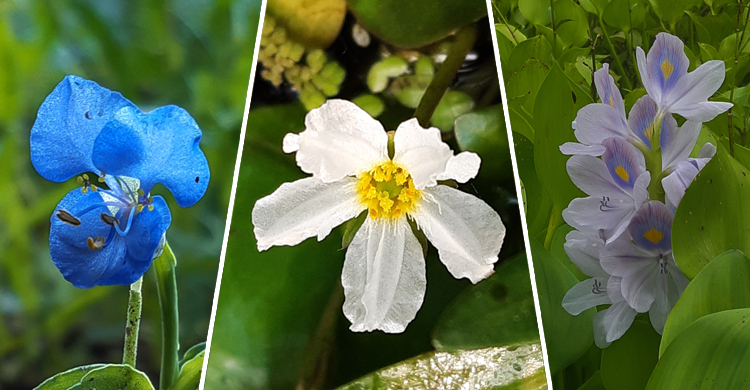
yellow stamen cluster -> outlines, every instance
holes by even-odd
[[[77,182],[79,185],[83,185],[83,187],[81,191],[85,194],[87,193],[89,188],[91,188],[91,190],[95,192],[98,190],[97,186],[91,183],[88,175],[84,173],[82,176],[78,176],[77,178]]]
[[[417,202],[421,199],[421,191],[415,188],[412,178],[405,169],[392,161],[388,161],[377,166],[367,172],[360,174],[356,187],[359,199],[369,210],[369,216],[374,219],[381,218],[396,219],[414,210]]]

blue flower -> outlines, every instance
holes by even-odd
[[[52,215],[49,241],[51,258],[63,276],[76,287],[89,288],[98,285],[130,285],[148,270],[154,257],[160,253],[164,243],[165,233],[171,222],[171,215],[165,200],[159,196],[151,196],[150,191],[155,184],[162,183],[172,194],[179,206],[188,207],[200,200],[206,190],[210,176],[207,161],[199,146],[201,131],[191,116],[184,109],[167,105],[146,114],[118,93],[110,91],[93,82],[74,76],[67,76],[43,102],[30,135],[30,148],[32,164],[40,175],[51,181],[62,182],[76,176],[84,188],[70,191],[59,203]],[[88,171],[100,176],[98,181],[89,180]],[[108,188],[98,188],[103,181]]]

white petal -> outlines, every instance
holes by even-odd
[[[337,181],[346,176],[356,174],[370,169],[380,163],[388,160],[387,148],[388,136],[381,124],[353,103],[343,100],[329,100],[319,108],[311,110],[305,118],[306,130],[300,133],[298,139],[285,137],[284,150],[293,150],[297,147],[296,160],[302,170],[325,182]]]
[[[400,124],[394,135],[394,145],[395,151],[393,161],[405,167],[413,179],[416,188],[420,189],[435,186],[439,175],[446,171],[446,165],[453,155],[448,145],[442,142],[440,130],[432,127],[424,130],[420,125],[415,117]]]
[[[640,74],[642,79],[642,83],[648,94],[655,102],[659,103],[661,100],[661,89],[658,85],[654,85],[649,76],[647,68],[647,62],[645,53],[641,47],[636,47],[636,56],[638,68]]]
[[[702,123],[700,122],[687,121],[679,129],[676,134],[671,137],[672,138],[668,145],[663,149],[662,164],[662,170],[665,170],[688,158],[697,140],[700,133]]]
[[[722,102],[705,101],[692,104],[681,104],[672,108],[671,111],[680,115],[689,120],[703,122],[710,121],[720,114],[726,112],[733,106],[732,103]]]
[[[584,144],[591,145],[600,144],[604,139],[614,137],[629,139],[633,136],[624,118],[617,109],[606,104],[600,103],[592,103],[581,108],[578,112],[575,120],[576,126],[574,133],[578,141]]]
[[[293,246],[312,236],[317,236],[319,241],[326,237],[334,227],[356,216],[366,208],[357,199],[351,187],[357,179],[349,178],[333,183],[326,183],[311,177],[283,184],[271,194],[257,201],[252,211],[252,221],[259,251],[265,250],[273,246],[287,245]]]
[[[622,294],[621,285],[622,278],[613,276],[611,276],[608,281],[607,286],[607,292],[610,299],[612,303],[616,303],[626,300]]]
[[[559,148],[562,154],[569,155],[578,155],[601,156],[606,150],[603,146],[598,144],[594,145],[586,145],[578,143],[571,142],[567,142],[562,145]]]
[[[620,239],[607,245],[601,257],[601,264],[603,269],[612,275],[621,277],[621,291],[628,304],[637,311],[642,313],[649,310],[655,298],[655,292],[659,268],[658,257],[641,249],[630,242],[629,238],[622,235]]]
[[[596,328],[599,327],[605,332],[605,341],[607,345],[621,338],[627,331],[634,321],[637,312],[628,305],[626,301],[622,301],[614,304],[604,311],[597,313],[594,319],[595,334],[597,333]],[[603,314],[600,318],[596,318],[601,314]],[[597,326],[597,321],[600,324]]]
[[[423,193],[424,197],[417,210],[411,214],[420,228],[433,245],[438,249],[440,259],[446,266],[453,276],[457,278],[465,277],[476,283],[493,273],[493,264],[498,260],[498,256],[505,234],[505,228],[498,214],[488,205],[478,198],[446,186],[440,185],[432,188],[425,189]]]
[[[356,234],[347,251],[342,274],[342,283],[345,295],[343,310],[345,315],[352,323],[350,330],[359,332],[379,329],[389,333],[401,333],[414,318],[423,301],[426,285],[425,265],[421,246],[411,231],[405,217],[394,221],[368,219]]]
[[[566,236],[566,241],[564,245],[564,251],[572,262],[585,274],[592,277],[605,277],[609,276],[601,267],[599,261],[600,253],[604,246],[604,242],[599,238],[594,239],[576,230],[569,232]]]
[[[300,135],[292,133],[287,133],[283,139],[283,144],[282,148],[285,153],[291,153],[295,152],[299,150],[299,141]]]
[[[614,240],[627,229],[628,223],[636,211],[632,200],[613,199],[609,199],[604,207],[602,197],[574,198],[562,214],[563,218],[569,225],[581,230],[598,231],[603,230],[602,234],[604,239],[608,241]]]
[[[577,315],[584,311],[597,306],[612,303],[609,298],[606,291],[607,282],[607,278],[601,277],[596,278],[591,278],[584,281],[580,282],[574,286],[567,292],[562,301],[562,305],[565,310],[572,315]]]
[[[704,122],[709,121],[722,112],[731,107],[731,103],[714,104],[706,106],[702,109],[695,110],[711,96],[716,92],[723,82],[725,75],[725,65],[723,61],[716,60],[706,62],[693,71],[684,76],[671,92],[670,91],[664,99],[669,111],[683,116],[687,119],[699,122]]]
[[[460,183],[464,183],[477,176],[481,163],[481,159],[477,154],[470,152],[462,152],[457,155],[450,157],[445,168],[445,171],[437,176],[437,180],[447,180],[452,179]]]

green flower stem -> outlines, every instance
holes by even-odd
[[[614,60],[617,71],[621,74],[622,78],[621,79],[624,84],[624,87],[630,92],[633,88],[631,83],[626,73],[618,55],[611,41],[604,22],[602,17],[599,15],[599,23],[606,43],[609,51]]]
[[[165,243],[164,249],[161,255],[155,259],[153,263],[157,278],[157,289],[161,313],[162,333],[162,351],[160,381],[160,390],[166,390],[171,387],[178,375],[178,368],[179,330],[177,292],[175,273],[176,259],[168,243]]]
[[[455,40],[451,46],[444,62],[438,67],[434,76],[418,105],[414,115],[422,127],[428,127],[432,116],[438,104],[458,71],[462,65],[467,54],[473,47],[477,37],[477,28],[473,25],[469,25],[459,30],[455,36]]]
[[[137,352],[137,347],[142,308],[142,296],[141,292],[142,282],[142,277],[130,286],[125,337],[124,342],[123,363],[135,368]]]
[[[557,228],[563,224],[561,213],[562,212],[556,204],[553,208],[550,218],[544,243],[544,248],[548,251],[550,251],[554,234]]]
[[[664,202],[665,200],[665,193],[661,182],[662,176],[662,158],[660,144],[660,129],[663,118],[663,114],[659,114],[654,123],[653,131],[650,139],[651,149],[650,154],[645,154],[646,158],[646,167],[651,175],[651,180],[648,187],[649,199]]]

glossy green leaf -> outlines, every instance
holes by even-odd
[[[274,0],[268,4],[268,14],[276,19],[278,23],[285,27],[293,39],[308,46],[312,47],[327,48],[338,36],[346,15],[346,0],[318,0],[314,1],[298,0]]]
[[[651,373],[658,362],[660,337],[648,321],[635,321],[624,335],[602,351],[601,366],[601,379],[607,390],[632,390],[645,388]]]
[[[520,12],[524,18],[534,25],[540,25],[545,26],[551,23],[550,1],[539,0],[541,1],[519,1],[518,7]]]
[[[649,0],[655,13],[662,19],[668,23],[668,25],[673,25],[683,16],[685,11],[690,9],[697,4],[703,1],[697,0]]]
[[[360,23],[376,36],[392,44],[402,48],[413,48],[423,46],[446,37],[457,29],[476,21],[487,14],[487,7],[485,2],[478,0],[447,0],[440,2],[439,7],[433,0],[420,0],[404,2],[399,0],[348,0],[348,7],[355,15]]]
[[[145,374],[127,365],[117,364],[109,364],[90,371],[80,379],[79,383],[68,388],[68,390],[154,390],[153,386]]]
[[[378,390],[406,388],[416,390],[444,390],[453,389],[459,383],[471,389],[482,390],[496,389],[501,390],[524,389],[528,390],[547,389],[541,346],[537,343],[498,347],[475,350],[451,352],[429,352],[375,372],[352,382],[339,388],[339,390]],[[467,370],[468,364],[475,367]],[[483,363],[477,365],[478,360]]]
[[[91,365],[78,367],[62,372],[51,377],[35,388],[34,390],[51,390],[66,389],[79,383],[81,379],[88,373],[94,370],[105,367],[105,364],[95,364]]]
[[[184,363],[181,368],[178,376],[173,384],[170,388],[170,390],[194,390],[198,388],[202,371],[204,359],[205,351],[202,351],[191,359]]]
[[[601,15],[604,11],[609,1],[610,0],[580,0],[580,3],[583,9],[592,14]]]
[[[750,260],[739,251],[733,250],[718,256],[702,269],[686,289],[671,312],[666,323],[660,348],[660,355],[664,354],[671,342],[694,321],[706,315],[726,310],[745,308],[750,308],[750,289],[748,289],[748,280],[750,280]]]
[[[593,308],[585,311],[577,316],[572,316],[563,309],[562,300],[568,290],[578,283],[578,279],[557,259],[532,239],[531,248],[537,289],[551,373],[554,374],[574,362],[587,351],[593,342],[593,318],[596,312]]]
[[[750,309],[737,309],[707,315],[697,320],[676,337],[661,357],[647,385],[647,390],[697,389],[701,390],[716,389],[744,389],[750,381],[750,313]]]
[[[433,331],[433,344],[437,350],[467,350],[508,345],[535,340],[539,340],[539,336],[526,255],[521,254],[506,261],[496,269],[495,274],[478,284],[465,289],[444,313]]]
[[[577,4],[571,0],[558,0],[553,3],[553,7],[555,14],[555,20],[557,24],[557,33],[565,47],[574,46],[581,46],[589,41],[589,26],[585,11]]]
[[[201,343],[197,344],[187,350],[183,356],[179,363],[180,366],[184,365],[187,362],[193,359],[200,354],[205,351],[206,341]]]
[[[502,106],[498,105],[487,107],[463,114],[456,119],[454,132],[459,148],[463,151],[471,151],[479,154],[483,162],[480,172],[480,176],[497,180],[504,180],[513,178],[508,140]]]
[[[750,241],[747,236],[750,232],[750,205],[746,202],[750,197],[750,184],[749,171],[728,154],[724,147],[719,145],[716,155],[702,170],[688,189],[679,206],[675,216],[672,234],[673,251],[676,263],[685,276],[691,279],[710,261],[728,250],[737,249],[750,254]]]
[[[455,122],[459,116],[472,110],[475,104],[472,98],[464,92],[455,90],[449,90],[444,94],[436,108],[431,119],[431,125],[438,128],[443,132],[450,131],[454,126]]]
[[[606,390],[602,382],[601,373],[598,371],[588,379],[583,385],[578,388],[578,390]]]
[[[629,32],[631,28],[630,1],[628,0],[613,0],[605,7],[603,15],[603,20],[609,25],[625,32]]]

